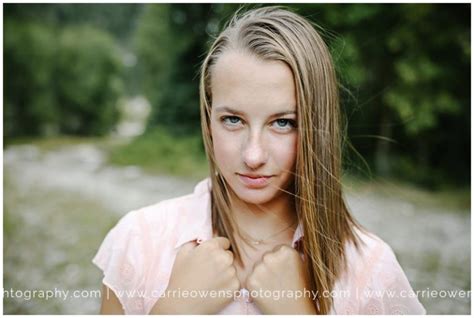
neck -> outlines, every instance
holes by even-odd
[[[257,205],[244,202],[239,199],[232,200],[232,210],[239,228],[243,230],[248,234],[257,238],[272,234],[293,224],[296,226],[297,217],[293,199],[288,194],[282,194],[269,202]]]

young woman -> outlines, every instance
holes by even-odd
[[[169,200],[128,213],[108,234],[93,261],[104,272],[102,313],[150,314],[246,314],[339,314],[396,313],[423,314],[425,310],[416,297],[391,248],[379,238],[365,230],[352,218],[343,199],[341,185],[341,145],[340,116],[337,85],[333,64],[327,48],[320,36],[306,19],[290,11],[277,7],[264,7],[236,15],[216,39],[202,65],[200,92],[202,132],[210,165],[210,177],[197,185],[193,194]]]

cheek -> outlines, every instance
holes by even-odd
[[[235,165],[236,163],[232,164],[235,160],[241,158],[238,154],[239,151],[238,142],[234,137],[228,134],[219,127],[215,127],[211,126],[213,132],[212,136],[213,140],[213,146],[214,154],[216,159],[216,163],[221,171],[224,171],[225,169]]]
[[[270,143],[272,146],[271,151],[274,161],[281,169],[288,170],[294,170],[294,165],[296,161],[297,147],[297,136],[295,132],[295,134],[284,136],[284,138],[280,137],[278,139],[274,140]]]

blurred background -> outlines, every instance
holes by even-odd
[[[44,290],[81,291],[81,295],[64,299],[57,295],[51,299],[4,296],[4,314],[92,314],[99,311],[100,298],[92,292],[100,289],[102,273],[92,265],[91,260],[109,229],[128,211],[191,191],[196,183],[207,175],[207,166],[200,134],[198,86],[200,65],[212,40],[240,4],[4,4],[3,100],[4,150],[4,289],[13,291]],[[415,290],[470,291],[470,96],[471,42],[470,4],[300,4],[288,6],[317,24],[332,53],[338,72],[347,138],[344,145],[344,189],[350,208],[359,221],[391,245]],[[449,297],[419,297],[429,314],[470,314],[470,297],[453,294]]]

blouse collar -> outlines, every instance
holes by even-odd
[[[198,183],[195,188],[193,194],[193,198],[194,200],[191,214],[193,215],[193,219],[187,223],[191,225],[189,228],[182,232],[174,247],[175,249],[188,242],[196,240],[199,243],[211,239],[213,235],[211,213],[211,200],[210,196],[211,186],[211,182],[210,178],[206,178]],[[292,248],[299,248],[301,244],[304,233],[301,222],[299,222],[293,236],[292,243]]]

